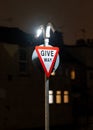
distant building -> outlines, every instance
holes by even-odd
[[[32,62],[31,58],[34,50],[36,46],[33,46],[34,42],[33,38],[29,36],[32,40],[28,40],[28,34],[25,40],[23,40],[23,32],[15,38],[11,37],[7,41],[4,37],[5,33],[2,34],[2,31],[0,32],[3,38],[0,42],[0,116],[0,130],[5,128],[10,129],[17,128],[15,129],[26,128],[44,128],[45,118],[45,105],[44,107],[45,101],[45,94],[44,77],[44,73],[42,68],[37,58]],[[89,102],[91,102],[91,105],[93,100],[91,100],[92,96],[93,76],[93,67],[92,52],[93,48],[84,46],[67,46],[62,44],[60,60],[61,61],[55,76],[50,76],[49,87],[50,121],[50,127],[56,127],[68,125],[79,124],[79,120],[82,120],[81,124],[82,125],[87,123],[88,115],[88,111],[91,106],[90,106]],[[18,29],[14,29],[11,31],[15,32],[15,30],[19,31]],[[20,35],[22,36],[22,42],[21,40]],[[85,119],[85,122],[82,121]],[[19,41],[18,37],[20,38]]]

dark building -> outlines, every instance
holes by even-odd
[[[36,40],[34,44],[34,37],[27,34],[16,28],[9,28],[2,27],[0,31],[1,36],[0,41],[0,129],[19,129],[26,128],[24,129],[31,128],[44,128],[45,122],[45,89],[44,72],[37,58],[32,61],[32,54],[35,48]],[[84,127],[88,124],[89,120],[92,116],[92,111],[93,106],[92,105],[93,99],[92,95],[93,89],[93,62],[92,58],[93,48],[85,46],[69,46],[62,44],[61,52],[61,57],[59,66],[56,72],[55,76],[50,75],[49,82],[49,100],[50,122],[50,127],[56,128],[64,126],[79,126]],[[8,29],[8,34],[6,30],[7,30]],[[90,118],[89,112],[91,116]]]

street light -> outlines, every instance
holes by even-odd
[[[36,35],[37,39],[41,34],[42,32],[44,37],[45,33],[44,26],[42,24],[37,31]]]
[[[45,76],[45,130],[49,130],[49,77],[46,77],[46,74]],[[51,23],[48,23],[48,26],[47,24],[46,29],[42,24],[40,27],[37,31],[37,36],[38,38],[41,34],[42,33],[43,33],[44,41],[44,46],[49,46],[50,30],[52,30],[54,33],[55,31]]]
[[[48,46],[49,42],[50,34],[50,30],[52,30],[54,34],[55,31],[51,23],[48,23],[46,27],[46,29],[42,24],[37,31],[37,33],[36,37],[38,37],[42,34],[40,33],[43,33],[44,43],[45,46]]]

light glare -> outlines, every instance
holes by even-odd
[[[36,38],[37,37],[39,37],[41,35],[42,31],[42,29],[38,29],[37,32]]]
[[[46,37],[49,38],[50,38],[50,26],[47,26],[46,31]]]

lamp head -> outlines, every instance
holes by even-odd
[[[44,29],[43,25],[41,25],[37,31],[36,36],[37,38],[42,34]]]

